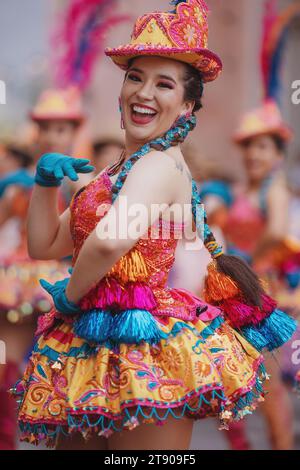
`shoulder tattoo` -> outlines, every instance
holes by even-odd
[[[174,161],[176,169],[182,174],[185,173],[187,176],[190,182],[192,181],[192,177],[190,171],[188,169],[186,170],[182,162],[180,162]]]

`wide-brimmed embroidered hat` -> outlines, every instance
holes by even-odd
[[[78,123],[81,123],[85,118],[82,107],[81,95],[78,89],[74,86],[64,89],[49,89],[44,91],[39,98],[37,103],[29,115],[32,120],[37,122],[47,120],[61,119],[68,120]]]
[[[279,109],[275,101],[271,99],[269,99],[264,102],[262,106],[246,113],[244,115],[241,120],[240,124],[236,133],[234,134],[233,139],[238,145],[249,139],[261,135],[270,134],[279,136],[283,141],[287,142],[291,139],[293,135],[292,131],[284,122]]]
[[[204,83],[205,82],[213,81],[218,77],[222,69],[222,62],[218,56],[207,48],[208,42],[208,9],[203,0],[173,0],[171,3],[175,6],[175,10],[171,12],[155,12],[143,15],[136,20],[131,37],[130,43],[116,48],[107,48],[105,52],[121,69],[126,70],[130,59],[138,56],[149,55],[165,57],[177,60],[191,65],[201,72]]]

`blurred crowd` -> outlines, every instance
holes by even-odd
[[[17,448],[17,429],[15,403],[7,391],[21,375],[25,361],[33,347],[38,315],[50,309],[50,299],[39,285],[39,278],[46,278],[51,282],[65,277],[70,265],[70,259],[42,261],[31,259],[27,252],[26,229],[26,216],[34,183],[35,165],[43,153],[58,153],[75,156],[88,156],[95,168],[94,174],[82,175],[77,182],[64,181],[60,190],[59,203],[61,213],[68,207],[73,196],[85,185],[105,168],[118,160],[123,148],[123,140],[112,136],[93,141],[81,137],[86,122],[80,94],[75,87],[61,89],[50,89],[43,92],[28,114],[31,134],[22,142],[18,139],[2,142],[0,152],[0,338],[6,344],[6,363],[0,366],[0,450]],[[207,210],[209,221],[227,253],[241,256],[250,263],[282,310],[288,311],[293,317],[299,319],[300,309],[300,158],[287,166],[286,156],[293,132],[284,122],[276,102],[267,98],[260,106],[235,119],[240,123],[234,136],[227,137],[236,144],[246,178],[236,179],[226,165],[226,155],[223,166],[204,161],[198,173],[198,189]],[[294,341],[300,338],[299,330],[291,342],[284,346],[275,358],[266,354],[267,369],[270,373],[268,384],[268,398],[261,407],[272,449],[294,449],[294,411],[290,397],[299,380],[300,360],[295,352]],[[187,249],[183,239],[178,241],[176,260],[169,277],[170,285],[188,289],[201,296],[208,257],[205,250],[197,251]],[[247,419],[223,433],[232,449],[251,449],[247,434]],[[197,157],[198,148],[194,146],[187,149],[187,162]],[[297,131],[297,122],[290,125]]]

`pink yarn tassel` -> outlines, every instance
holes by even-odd
[[[224,300],[220,306],[224,312],[226,317],[234,328],[241,328],[245,326],[252,325],[257,325],[271,314],[277,305],[275,301],[270,297],[266,295],[263,295],[262,301],[262,308],[244,304],[239,300],[235,298],[229,299]]]
[[[156,299],[150,287],[144,284],[137,282],[135,283],[128,283],[126,287],[126,291],[124,291],[120,305],[121,309],[128,309],[137,308],[146,310],[151,311],[157,306]]]
[[[265,294],[262,296],[263,302],[262,309],[267,315],[265,316],[269,316],[277,307],[277,302],[269,296]]]
[[[93,308],[105,309],[109,309],[111,308],[121,310],[133,309],[137,308],[152,311],[157,305],[156,299],[150,287],[145,284],[138,282],[127,283],[125,286],[121,286],[117,280],[111,277],[102,280],[96,288],[94,288],[81,300],[80,305],[81,309],[85,311],[95,309]]]
[[[101,308],[105,309],[107,307],[112,307],[110,308],[118,307],[120,303],[122,296],[122,289],[120,285],[114,278],[110,278],[108,282],[102,283],[98,288],[96,292],[96,298],[94,304],[97,308]]]

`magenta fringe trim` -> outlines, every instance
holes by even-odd
[[[109,280],[105,280],[89,292],[80,302],[80,308],[85,311],[90,310],[95,308],[124,310],[131,309],[141,309],[151,311],[155,309],[157,305],[156,299],[150,287],[142,282],[129,282],[123,287],[113,278],[109,278]]]
[[[276,302],[272,298],[267,295],[262,295],[262,308],[245,304],[240,300],[236,298],[227,299],[223,300],[220,305],[226,317],[231,324],[233,328],[241,328],[245,326],[253,325],[257,325],[266,318],[274,311],[277,306]]]

